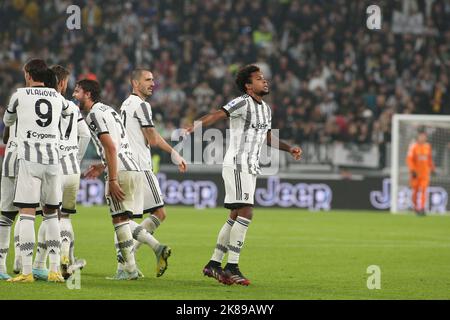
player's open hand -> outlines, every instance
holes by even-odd
[[[302,153],[302,149],[298,147],[294,147],[290,149],[290,153],[293,157],[296,160],[300,160],[301,158]]]
[[[183,173],[187,171],[187,163],[185,159],[179,155],[179,153],[175,151],[173,151],[173,160],[175,164],[177,164],[178,167],[180,172]]]
[[[125,194],[121,188],[117,180],[117,179],[113,180],[109,180],[108,183],[109,191],[109,195],[115,200],[121,202],[125,200]]]
[[[185,159],[181,157],[181,159],[178,165],[179,170],[181,173],[185,173],[187,170],[187,163]]]
[[[87,171],[83,174],[85,178],[90,179],[94,179],[101,175],[103,172],[105,168],[106,167],[102,164],[94,164],[89,167]]]
[[[183,136],[187,136],[191,134],[194,130],[194,125],[192,125],[185,127],[183,130]]]

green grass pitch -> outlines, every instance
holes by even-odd
[[[225,300],[266,299],[443,299],[450,299],[450,216],[417,217],[412,215],[402,215],[394,216],[386,213],[337,211],[329,212],[311,212],[289,209],[267,209],[255,208],[254,218],[248,232],[240,263],[241,270],[252,282],[249,287],[223,285],[202,275],[202,268],[209,259],[215,244],[216,236],[228,215],[224,208],[197,210],[192,208],[167,206],[168,218],[156,232],[156,236],[161,242],[169,244],[173,249],[168,269],[163,277],[155,278],[155,255],[146,247],[141,247],[136,259],[146,278],[135,281],[111,281],[104,278],[114,274],[116,266],[112,224],[106,207],[79,207],[79,212],[73,219],[76,238],[76,256],[87,259],[87,265],[81,273],[81,289],[69,290],[66,285],[41,282],[29,284],[15,284],[0,281],[0,299],[221,299]],[[381,268],[381,290],[368,290],[367,285],[367,267],[375,264]],[[8,271],[12,272],[12,253],[8,257]]]

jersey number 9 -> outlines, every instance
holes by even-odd
[[[46,127],[50,125],[52,121],[52,106],[50,102],[48,100],[44,99],[39,99],[38,101],[37,99],[35,106],[35,110],[36,114],[40,119],[36,120],[37,124],[42,127]],[[47,112],[43,113],[41,109],[42,104],[45,104],[47,107]]]

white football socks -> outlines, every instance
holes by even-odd
[[[15,257],[14,258],[15,262],[14,265],[18,264],[17,263],[21,264],[21,259],[20,242],[20,238],[19,234],[20,230],[20,215],[19,218],[16,219],[16,222],[14,228],[14,253]]]
[[[230,218],[229,218],[223,226],[220,231],[218,235],[216,246],[213,253],[211,260],[221,263],[225,254],[228,252],[228,246],[230,238],[230,232],[235,222],[235,221]]]
[[[7,273],[6,262],[6,260],[9,248],[10,238],[11,227],[13,223],[13,220],[12,220],[7,217],[0,214],[0,273]]]
[[[129,222],[121,222],[114,225],[115,231],[117,236],[118,244],[121,253],[125,261],[125,267],[128,272],[132,272],[136,271],[136,264],[134,254],[132,251],[133,245],[133,238]]]
[[[35,230],[34,228],[35,216],[23,214],[20,214],[20,229],[19,233],[20,241],[20,250],[22,261],[22,275],[28,275],[32,273],[32,265],[33,253],[35,242]]]
[[[39,228],[38,233],[38,240],[36,253],[33,265],[33,268],[38,269],[46,269],[46,262],[48,254],[46,242],[46,229],[47,223],[45,219],[43,219]]]
[[[160,219],[156,216],[151,214],[148,218],[146,218],[142,221],[140,225],[146,229],[149,233],[153,234],[158,227],[159,227],[161,223]]]
[[[140,242],[141,243],[146,244],[150,247],[155,251],[157,250],[160,244],[159,241],[154,238],[146,229],[134,221],[130,219],[130,228],[134,239]]]
[[[50,262],[49,268],[50,272],[58,272],[60,263],[60,256],[61,238],[60,225],[58,219],[57,213],[48,215],[44,215],[44,219],[46,224],[46,241],[47,249],[49,257],[49,264]]]
[[[71,257],[71,250],[73,255],[73,248],[74,234],[72,225],[70,217],[61,217],[60,222],[59,220],[61,232],[61,257],[69,257],[70,261],[73,263],[73,257]]]
[[[228,247],[229,251],[228,258],[228,263],[233,264],[238,264],[239,260],[240,253],[243,246],[247,230],[251,220],[238,216],[230,232],[230,239]]]

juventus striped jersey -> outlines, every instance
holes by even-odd
[[[230,143],[224,159],[223,166],[232,167],[238,171],[256,174],[260,174],[259,160],[261,149],[266,139],[267,133],[271,128],[271,121],[272,119],[270,107],[264,101],[260,104],[249,95],[243,95],[233,100],[221,108],[227,113],[230,120]]]
[[[17,141],[15,129],[16,129],[16,123],[10,126],[10,134],[5,148],[5,152],[4,159],[2,165],[2,176],[7,177],[15,177],[17,174],[16,170],[17,156]]]
[[[32,162],[42,164],[58,164],[59,160],[59,149],[60,139],[59,122],[61,114],[65,114],[68,107],[66,100],[53,88],[41,87],[27,87],[23,88],[19,88],[12,96],[4,117],[4,122],[6,126],[11,126],[17,120],[17,127],[18,159],[23,159]]]
[[[126,131],[123,125],[120,115],[110,107],[97,101],[92,108],[86,118],[86,121],[91,132],[95,146],[96,146],[97,152],[101,158],[104,165],[107,166],[104,150],[100,141],[99,138],[102,134],[110,134],[117,150],[118,162],[118,171],[140,171],[140,168],[134,158]]]
[[[61,168],[64,175],[77,174],[81,172],[79,163],[84,155],[84,153],[90,140],[90,132],[88,127],[77,106],[71,101],[67,101],[68,103],[67,115],[62,115],[60,125],[61,133],[60,156],[61,156],[60,161]]]
[[[121,107],[121,112],[123,123],[126,129],[133,152],[141,170],[150,171],[152,170],[152,165],[150,147],[147,142],[141,128],[150,127],[154,127],[152,119],[152,113],[150,104],[141,99],[138,95],[132,94],[124,101]]]

